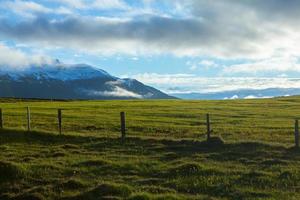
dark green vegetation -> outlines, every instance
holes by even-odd
[[[0,104],[4,114],[4,125],[7,129],[0,132],[0,199],[130,199],[300,199],[300,151],[293,149],[293,131],[294,119],[300,116],[300,98],[292,97],[267,100],[219,101],[103,101],[51,102],[4,100]],[[211,113],[213,135],[222,137],[225,141],[224,145],[206,144],[205,140],[205,115]],[[128,137],[125,144],[120,143],[119,111],[125,111],[127,115]],[[57,108],[64,108],[63,114],[64,136],[57,135]],[[26,133],[26,105],[31,107],[33,132]]]

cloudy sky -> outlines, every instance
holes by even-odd
[[[300,26],[299,22],[300,12],[300,0],[294,0],[157,0],[0,0],[0,66],[17,69],[35,63],[47,63],[56,58],[65,63],[86,63],[103,69],[114,75],[122,77],[132,77],[159,88],[167,92],[202,92],[230,90],[248,88],[259,89],[279,87],[284,88],[299,88],[300,65],[299,61],[300,49]]]

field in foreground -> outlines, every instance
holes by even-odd
[[[0,199],[300,199],[300,151],[293,149],[293,127],[294,119],[300,116],[300,97],[266,100],[218,101],[100,101],[66,102],[29,102],[10,100],[4,100],[0,105],[4,113],[4,125],[7,129],[0,132]],[[205,128],[205,113],[211,113],[214,134],[222,137],[225,141],[225,145],[209,145],[204,142]],[[119,111],[127,112],[128,138],[125,144],[121,143],[119,137]],[[64,108],[64,135],[57,136],[56,108]],[[26,127],[25,107],[30,105],[32,113],[32,126],[35,131],[30,133],[23,131]]]

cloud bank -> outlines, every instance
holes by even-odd
[[[106,54],[159,54],[168,53],[180,56],[193,56],[206,55],[230,58],[242,57],[253,58],[264,58],[272,56],[277,50],[293,55],[298,53],[300,49],[296,44],[300,42],[298,34],[300,27],[296,20],[299,16],[300,2],[295,0],[284,1],[280,0],[273,0],[261,1],[257,0],[245,1],[230,0],[224,1],[188,0],[183,3],[179,1],[165,1],[171,7],[180,7],[182,13],[188,13],[180,17],[169,14],[161,15],[153,13],[146,15],[136,12],[134,16],[130,15],[117,17],[110,17],[82,15],[68,15],[58,19],[36,14],[36,18],[23,20],[12,23],[5,17],[0,20],[0,36],[19,41],[51,46],[59,46]],[[84,1],[75,1],[63,0],[61,6],[69,6],[68,9],[97,9],[121,8],[126,9],[132,14],[134,8],[130,7],[125,1],[116,0],[110,1],[103,0],[93,1],[89,4]],[[21,12],[33,10],[39,12],[50,12],[55,10],[33,2],[13,1],[18,6],[14,9]]]
[[[247,90],[251,89],[260,90],[271,88],[282,88],[286,89],[291,88],[300,88],[300,78],[287,78],[283,77],[269,78],[245,77],[240,78],[234,77],[218,77],[214,78],[200,77],[196,75],[190,74],[165,74],[145,73],[131,76],[131,78],[134,78],[146,84],[148,84],[161,89],[165,92],[169,94],[180,93],[209,93],[229,91],[240,90]]]
[[[118,0],[39,0],[2,0],[0,4],[0,40],[24,43],[42,49],[55,49],[68,50],[103,56],[126,55],[137,59],[137,56],[170,55],[177,57],[196,57],[207,58],[207,61],[200,61],[186,66],[195,73],[201,68],[210,69],[218,76],[240,76],[264,76],[264,74],[271,74],[275,71],[283,75],[287,72],[292,73],[300,73],[299,57],[300,27],[298,20],[300,16],[300,0],[216,0],[212,1],[204,0],[146,0],[136,1]],[[44,58],[37,56],[29,57],[18,49],[13,53],[11,48],[2,46],[1,62],[7,65],[15,66],[41,62]],[[213,61],[214,59],[235,60],[245,60],[236,64],[231,64],[224,66],[220,66]]]

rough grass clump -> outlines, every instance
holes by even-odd
[[[169,169],[168,171],[168,175],[175,176],[189,176],[197,174],[203,171],[203,167],[196,163],[186,163]]]
[[[85,200],[104,199],[115,199],[119,197],[125,198],[129,197],[132,192],[131,188],[130,187],[126,185],[122,185],[110,183],[103,183],[91,190],[74,197],[69,197],[65,199],[70,199],[74,200],[78,199],[79,200],[83,199]]]
[[[140,194],[135,194],[130,197],[129,200],[176,200],[181,199],[179,198],[175,195],[171,194],[159,195],[154,195],[147,193],[138,193]]]
[[[147,186],[141,187],[141,189],[150,193],[158,194],[167,193],[176,193],[176,190],[172,189],[159,186],[154,186],[155,185],[151,186]]]
[[[276,182],[274,181],[272,176],[270,176],[270,174],[263,172],[255,171],[253,171],[242,175],[238,180],[237,182],[242,185],[254,186],[260,188],[264,188],[271,187],[271,188],[276,186]]]
[[[28,193],[17,196],[14,198],[12,199],[15,200],[46,200],[46,198],[42,195],[38,193],[34,193],[30,194],[31,193],[27,194]]]
[[[73,149],[71,150],[76,149],[80,149],[78,145],[70,144],[65,144],[60,147],[63,149]]]
[[[135,194],[131,196],[128,200],[151,200],[152,199],[150,194],[146,193],[143,193],[139,194]]]
[[[57,157],[62,157],[66,156],[66,153],[61,151],[57,151],[59,152],[54,152],[52,155],[52,157],[59,158]]]
[[[0,174],[1,172],[0,179],[0,183],[8,181],[14,181],[21,177],[24,173],[23,169],[17,165],[13,163],[5,161],[0,161]]]
[[[88,167],[96,167],[105,166],[109,166],[110,164],[109,162],[101,159],[97,159],[93,160],[89,160],[82,162],[78,163],[77,166]]]
[[[70,180],[69,180],[58,185],[59,187],[64,189],[67,190],[76,190],[81,189],[86,187],[86,185],[82,182],[80,180],[72,179]]]
[[[267,166],[278,165],[287,165],[287,162],[283,160],[277,159],[269,159],[264,161],[260,164]]]

